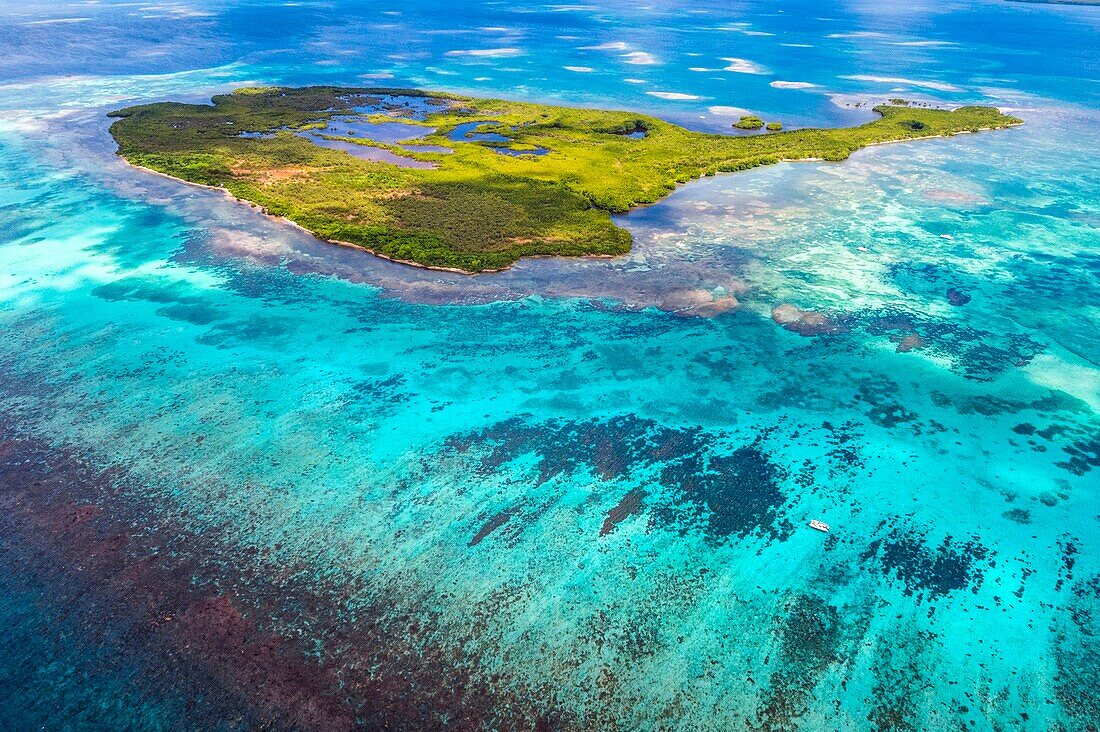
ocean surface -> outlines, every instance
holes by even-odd
[[[1100,8],[994,1],[607,2],[570,4],[210,0],[147,2],[0,2],[0,729],[22,730],[452,729],[457,730],[1098,730],[1100,701]],[[843,162],[786,164],[689,183],[658,204],[618,218],[637,240],[631,255],[609,260],[528,259],[505,273],[469,277],[410,268],[323,243],[217,194],[129,168],[115,156],[106,112],[146,100],[202,101],[241,84],[399,86],[648,112],[700,130],[725,131],[746,110],[791,126],[860,124],[884,98],[999,105],[1027,122],[1017,129],[869,148]],[[827,536],[806,526],[815,517],[833,525]]]

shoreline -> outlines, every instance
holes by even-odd
[[[116,151],[116,157],[122,160],[125,165],[185,185],[219,192],[234,203],[248,206],[252,211],[280,223],[288,225],[322,242],[363,252],[392,263],[433,271],[472,276],[505,272],[524,259],[566,258],[571,259],[612,259],[619,255],[597,254],[566,255],[544,254],[524,256],[504,267],[474,271],[451,267],[429,265],[410,260],[399,259],[352,242],[325,238],[287,217],[273,214],[254,202],[237,197],[228,188],[189,181],[131,162],[123,155]],[[846,158],[834,162],[842,163],[863,148],[940,138],[946,139],[954,136],[1023,126],[1022,120],[999,128],[986,127],[947,134],[937,134],[867,143],[850,152]],[[744,170],[730,171],[719,171],[710,176],[703,174],[678,184],[665,195],[653,202],[632,204],[627,211],[620,213],[608,212],[613,224],[616,216],[628,217],[632,211],[656,205],[677,191],[695,181],[720,175],[732,175]],[[809,157],[805,158],[782,158],[773,163],[755,165],[745,171],[780,163],[827,162],[824,158]]]
[[[132,163],[123,156],[116,153],[116,156],[131,168],[156,175],[168,180],[185,185],[220,193],[234,203],[246,206],[253,212],[276,222],[288,225],[322,242],[363,252],[387,261],[427,270],[447,272],[472,276],[480,274],[491,274],[505,271],[511,267],[481,270],[477,272],[455,268],[427,265],[413,261],[398,259],[354,243],[322,237],[289,218],[270,213],[254,202],[239,198],[225,187],[192,182],[140,165]],[[583,256],[607,256],[605,255],[579,255]]]
[[[226,188],[188,181],[147,167],[132,163],[123,156],[116,153],[116,157],[131,168],[152,174],[177,183],[220,193],[233,203],[247,206],[252,212],[263,216],[270,220],[290,226],[322,242],[366,253],[389,262],[425,270],[452,273],[471,277],[483,274],[495,274],[507,271],[523,260],[560,258],[575,259],[612,259],[619,255],[595,254],[569,255],[539,254],[522,257],[506,267],[473,271],[449,267],[427,265],[409,260],[402,260],[354,243],[322,237],[287,217],[272,214],[253,202],[239,198]]]
[[[625,212],[612,214],[612,218],[629,216],[635,209],[647,208],[658,204],[685,186],[708,177],[716,177],[722,175],[732,175],[782,163],[827,162],[843,163],[859,151],[870,147],[905,143],[922,140],[939,139],[949,139],[954,136],[1007,129],[1023,126],[1026,123],[1022,121],[1001,127],[985,127],[974,130],[965,130],[950,134],[940,134],[868,143],[850,152],[848,157],[841,160],[831,161],[818,157],[794,158],[782,158],[773,163],[764,164],[736,171],[721,171],[709,176],[705,174],[676,185],[665,197],[649,203],[639,203],[632,206]]]

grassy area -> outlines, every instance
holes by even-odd
[[[680,183],[706,175],[798,159],[840,160],[868,144],[1005,127],[1021,122],[987,107],[965,107],[952,111],[896,106],[877,107],[880,119],[854,128],[805,129],[755,136],[730,136],[693,132],[653,117],[625,112],[579,109],[406,90],[313,87],[246,89],[213,98],[213,105],[159,103],[118,110],[111,130],[126,160],[186,181],[220,187],[274,215],[285,216],[324,239],[354,244],[391,258],[427,266],[475,272],[503,268],[528,255],[615,255],[630,250],[630,234],[611,223],[610,214],[662,199]],[[294,129],[323,128],[325,120],[384,93],[439,100],[422,124],[436,130],[418,142],[450,147],[454,153],[407,152],[398,147],[349,138],[350,142],[385,148],[400,155],[436,164],[433,169],[415,169],[361,159],[343,151],[323,148],[293,133]],[[478,132],[496,130],[512,137],[511,147],[526,150],[547,149],[546,155],[502,155],[480,140],[452,141],[446,136],[456,125],[473,120],[493,120]],[[266,138],[240,137],[241,132],[274,132]]]

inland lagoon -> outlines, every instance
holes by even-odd
[[[1100,9],[1083,5],[1008,2],[551,4],[311,2],[181,0],[170,3],[0,3],[0,624],[3,730],[1095,730],[1100,716],[1100,219]],[[935,131],[1002,130],[938,137],[894,123],[940,124],[963,114],[988,118]],[[840,143],[801,156],[758,151],[813,136]],[[274,116],[272,94],[329,94]],[[211,99],[261,107],[215,120]],[[384,250],[406,236],[425,248]],[[356,240],[373,219],[378,240]],[[850,139],[892,125],[886,137]]]

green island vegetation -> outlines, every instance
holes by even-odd
[[[745,115],[740,117],[738,122],[732,123],[734,128],[745,130],[756,130],[765,129],[770,132],[774,132],[782,130],[783,126],[781,122],[776,121],[765,123],[760,117],[753,115]]]
[[[731,125],[735,128],[745,130],[758,130],[763,128],[766,125],[760,117],[753,115],[742,115],[739,120]]]
[[[840,160],[870,144],[1007,127],[1021,122],[992,108],[971,106],[951,111],[892,106],[875,107],[881,117],[861,126],[836,129],[802,129],[767,135],[741,136],[697,133],[656,118],[629,112],[582,109],[400,89],[309,88],[245,88],[213,98],[213,104],[154,103],[115,111],[111,131],[126,161],[188,182],[221,188],[272,215],[285,217],[325,240],[360,247],[400,262],[472,273],[503,269],[526,255],[616,255],[630,251],[631,235],[614,224],[610,215],[662,199],[678,185],[699,177],[791,160]],[[372,141],[346,129],[349,118],[369,125],[398,122],[423,128],[423,136],[397,144]],[[392,162],[369,160],[348,152],[364,151],[389,157]],[[322,146],[321,142],[345,146],[341,150]]]

